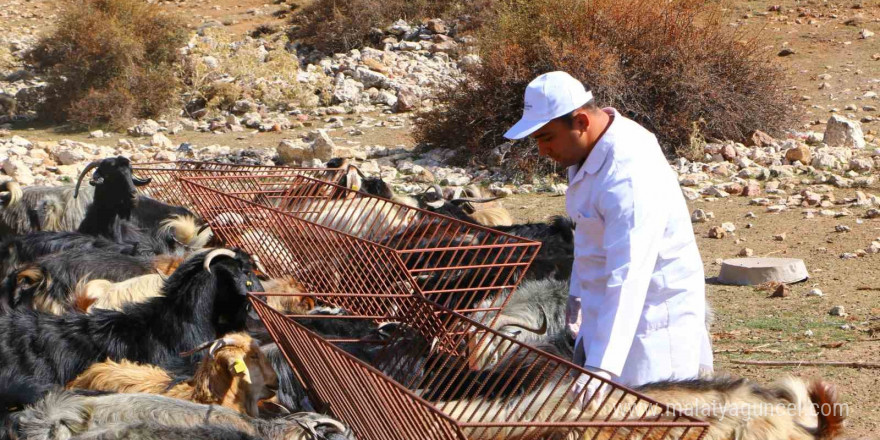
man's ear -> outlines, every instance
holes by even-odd
[[[590,117],[586,111],[582,110],[578,110],[573,116],[573,128],[585,133],[589,127],[591,123]]]

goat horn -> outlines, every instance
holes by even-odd
[[[547,317],[543,305],[538,304],[541,314],[541,325],[537,328],[533,327],[522,318],[520,317],[508,315],[503,315],[499,318],[494,327],[497,329],[501,329],[503,327],[508,326],[517,327],[541,335],[545,334],[547,330]]]
[[[78,196],[78,192],[82,181],[85,175],[91,170],[99,166],[101,162],[99,161],[93,161],[89,163],[79,176],[75,187],[74,196],[75,200]]]
[[[443,194],[443,190],[442,189],[439,185],[435,184],[434,183],[431,187],[442,199]]]
[[[186,357],[190,356],[195,353],[206,349],[216,342],[218,342],[216,340],[212,340],[203,343],[192,349],[188,351],[180,353],[181,358],[182,357]]]
[[[451,203],[457,204],[470,203],[486,203],[494,201],[499,199],[502,197],[482,198],[477,198],[464,197],[451,200]]]
[[[445,202],[444,198],[436,201],[432,202],[426,202],[426,205],[432,208],[438,208],[436,209],[442,208]]]
[[[208,253],[205,257],[204,262],[204,269],[210,273],[210,265],[213,259],[218,256],[226,256],[231,258],[235,258],[236,254],[232,250],[226,249],[214,249]]]
[[[139,178],[132,176],[131,179],[134,185],[137,186],[142,186],[146,185],[150,183],[152,179],[150,177],[144,178]]]
[[[262,264],[258,256],[258,255],[255,254],[251,257],[257,270],[268,276],[268,272]]]
[[[349,170],[353,169],[358,173],[360,177],[366,179],[366,177],[364,174],[357,166],[353,165],[350,165],[348,166]]]
[[[233,342],[224,338],[216,340],[211,344],[209,351],[209,355],[213,358],[216,354],[216,352],[225,347],[232,344]]]

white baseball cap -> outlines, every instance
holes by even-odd
[[[539,76],[529,83],[525,92],[523,117],[503,135],[509,139],[521,139],[533,133],[552,120],[572,112],[593,99],[592,93],[586,90],[582,83],[567,73],[560,71],[554,71]]]

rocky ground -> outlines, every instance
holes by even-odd
[[[787,374],[825,377],[840,385],[843,400],[849,404],[851,436],[871,436],[880,426],[878,370],[835,367],[760,367],[735,364],[742,360],[855,361],[880,363],[880,187],[879,100],[880,84],[880,39],[880,6],[876,2],[732,1],[731,26],[759,30],[759,41],[788,72],[790,91],[804,111],[804,119],[784,136],[755,135],[744,144],[726,142],[707,144],[701,161],[672,160],[689,205],[709,281],[708,295],[719,316],[713,328],[717,370],[765,382]],[[325,57],[304,52],[278,32],[252,38],[247,35],[259,25],[281,26],[285,14],[299,3],[264,4],[256,1],[198,0],[164,4],[189,18],[195,35],[185,50],[206,83],[229,82],[249,92],[224,113],[199,100],[199,87],[187,91],[185,112],[155,121],[141,121],[123,133],[75,133],[30,122],[28,111],[0,120],[0,160],[4,174],[25,184],[61,184],[72,181],[87,160],[121,153],[139,161],[197,159],[312,166],[337,155],[354,158],[366,173],[381,174],[403,192],[417,191],[429,183],[458,186],[477,182],[506,197],[504,204],[518,220],[541,220],[564,211],[563,185],[550,177],[527,182],[501,169],[465,169],[448,166],[449,150],[416,153],[409,134],[414,123],[412,109],[431,105],[437,88],[456,79],[479,59],[461,52],[465,42],[449,33],[443,23],[397,23],[386,30],[384,47]],[[31,46],[54,16],[53,0],[0,0],[0,86],[0,90],[24,103],[41,82],[24,71],[16,55]],[[807,281],[775,291],[777,286],[735,287],[714,283],[722,259],[749,255],[803,258],[811,275]],[[315,96],[311,105],[287,105],[305,96]]]

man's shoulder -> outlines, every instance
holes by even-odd
[[[620,124],[611,134],[607,140],[609,143],[608,147],[609,171],[619,171],[630,168],[643,166],[648,167],[656,167],[662,164],[668,165],[655,135],[631,119],[620,116],[613,124]]]

